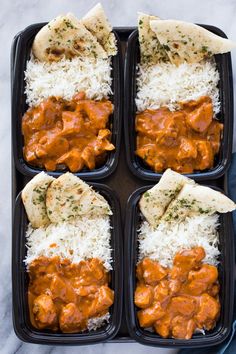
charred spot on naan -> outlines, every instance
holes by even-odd
[[[35,57],[40,61],[50,62],[51,61],[58,61],[63,58],[71,59],[76,56],[85,56],[93,58],[107,58],[108,56],[93,34],[83,25],[82,21],[79,21],[73,14],[69,13],[66,15],[62,15],[57,17],[51,21],[38,32],[34,40],[32,50]]]

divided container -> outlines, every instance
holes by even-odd
[[[111,311],[111,319],[108,325],[94,332],[79,334],[67,334],[36,330],[30,325],[27,298],[28,276],[23,261],[26,253],[25,240],[25,233],[28,221],[19,195],[16,201],[14,216],[12,250],[13,317],[16,335],[23,341],[41,344],[66,345],[81,345],[92,344],[112,339],[119,342],[134,342],[134,339],[140,343],[154,346],[178,348],[185,347],[199,347],[216,345],[224,340],[230,332],[230,328],[232,321],[234,281],[233,276],[233,235],[230,215],[225,215],[221,217],[220,235],[222,255],[220,270],[222,312],[216,328],[205,336],[196,335],[189,341],[170,339],[164,339],[155,334],[155,338],[139,327],[136,316],[136,309],[133,302],[136,278],[134,273],[137,260],[137,228],[140,222],[140,213],[138,207],[139,197],[151,186],[146,186],[135,191],[131,196],[128,203],[126,219],[125,280],[125,295],[126,315],[131,339],[126,331],[126,326],[121,338],[114,337],[117,333],[120,326],[122,313],[123,273],[123,258],[121,240],[120,207],[116,196],[111,189],[103,185],[93,183],[92,185],[108,200],[116,214],[112,216],[111,222],[113,227],[111,245],[113,249],[114,269],[112,273],[111,286],[114,290],[117,297]],[[17,54],[12,61],[12,68],[14,72],[12,76],[12,137],[14,161],[12,166],[17,167],[16,178],[18,189],[25,185],[26,180],[25,176],[31,177],[41,171],[28,165],[23,159],[22,153],[23,141],[21,134],[21,117],[27,109],[24,92],[23,72],[30,52],[33,39],[36,34],[45,23],[31,25],[18,34],[12,52]],[[135,133],[134,129],[136,84],[136,65],[139,59],[138,37],[137,30],[130,35],[125,69],[126,79],[124,98],[125,102],[125,119],[124,123],[128,166],[133,173],[128,181],[127,190],[132,186],[137,189],[136,176],[140,179],[139,185],[146,180],[156,181],[162,176],[151,171],[134,156],[135,144]],[[216,57],[221,77],[220,88],[221,102],[226,134],[223,138],[218,167],[208,173],[192,174],[193,179],[204,180],[217,178],[224,175],[230,162],[232,139],[233,115],[233,94],[231,60],[230,53]],[[85,180],[100,179],[109,175],[115,170],[119,154],[117,145],[120,141],[121,114],[123,94],[122,85],[121,58],[114,57],[113,62],[113,102],[116,106],[116,110],[112,118],[113,123],[112,132],[117,140],[116,147],[116,155],[110,155],[104,167],[91,171],[84,171],[76,174]],[[225,37],[222,31],[212,26],[202,26],[212,31]],[[66,171],[48,173],[56,177]],[[222,179],[216,179],[213,183],[222,186]],[[116,32],[124,31],[128,29],[118,28]],[[125,157],[121,156],[122,163]],[[119,122],[115,120],[118,116]],[[125,168],[124,173],[128,172]]]
[[[136,145],[135,119],[136,111],[136,106],[135,101],[137,89],[136,81],[137,75],[137,66],[140,61],[140,53],[138,37],[138,30],[136,30],[129,36],[125,62],[125,79],[124,112],[124,123],[126,150],[126,157],[129,168],[134,175],[142,180],[153,181],[157,181],[163,174],[154,172],[149,166],[145,164],[141,158],[135,155]],[[220,77],[219,86],[221,110],[217,117],[224,125],[224,130],[219,153],[216,157],[214,163],[214,168],[204,171],[195,172],[190,174],[186,174],[187,176],[196,180],[196,181],[211,180],[221,177],[227,170],[230,164],[232,150],[233,128],[233,92],[232,69],[231,57],[230,53],[220,55],[216,55],[215,58]],[[200,26],[222,37],[227,38],[225,34],[217,27],[205,25]]]
[[[111,216],[111,235],[112,261],[111,281],[109,285],[115,292],[114,303],[110,309],[111,316],[109,323],[94,331],[88,332],[68,334],[62,333],[57,333],[47,330],[39,330],[34,328],[31,324],[29,316],[28,301],[27,294],[29,279],[24,262],[23,261],[26,255],[26,230],[28,221],[21,198],[21,192],[17,197],[15,206],[14,215],[12,246],[12,273],[13,295],[13,323],[15,332],[19,338],[23,341],[31,343],[57,345],[83,345],[94,344],[112,339],[117,333],[120,327],[122,315],[123,287],[123,261],[122,238],[122,231],[120,215],[120,205],[116,194],[107,186],[95,183],[91,183],[95,190],[102,194],[110,205],[113,212]]]
[[[37,33],[46,23],[40,23],[38,24],[34,24],[28,27],[19,34],[18,37],[15,53],[15,58],[13,75],[12,96],[12,137],[14,162],[18,170],[25,176],[32,177],[38,173],[45,169],[34,167],[24,160],[23,153],[24,140],[21,131],[21,127],[22,117],[29,107],[26,103],[24,72],[26,69],[26,64],[30,57],[31,48],[34,38]],[[103,165],[94,169],[95,170],[84,169],[80,172],[74,174],[86,180],[99,180],[108,176],[114,172],[117,166],[119,155],[121,134],[122,118],[122,110],[123,76],[122,59],[121,46],[119,38],[115,30],[113,31],[116,37],[118,49],[118,54],[112,58],[112,69],[111,73],[112,79],[112,90],[113,94],[110,98],[114,106],[114,111],[109,120],[109,127],[112,133],[111,142],[115,146],[115,150],[107,153],[106,160]],[[67,170],[53,171],[55,172],[48,171],[47,173],[55,177],[59,176],[67,171]]]
[[[126,318],[130,335],[134,339],[141,344],[159,347],[186,348],[198,348],[214,346],[219,344],[225,340],[231,331],[233,311],[234,295],[234,235],[232,225],[232,218],[231,214],[220,214],[219,236],[220,262],[218,266],[220,287],[220,300],[221,306],[220,317],[215,328],[210,331],[206,331],[206,335],[198,334],[194,334],[191,340],[167,338],[163,338],[156,333],[152,333],[140,327],[137,317],[138,308],[134,305],[134,294],[136,286],[136,266],[138,258],[138,234],[137,230],[140,228],[141,218],[141,213],[138,205],[141,195],[153,186],[145,186],[136,190],[130,197],[127,204],[125,229],[125,233],[124,268],[126,270],[124,279],[125,285],[125,306]],[[214,186],[214,189],[220,190]]]

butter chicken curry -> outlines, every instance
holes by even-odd
[[[141,158],[156,172],[161,172],[169,168],[182,173],[191,173],[196,170],[205,170],[213,167],[215,155],[219,152],[221,136],[223,129],[223,125],[213,118],[213,109],[211,97],[204,96],[195,101],[180,103],[180,110],[174,111],[170,111],[166,106],[156,110],[149,109],[136,115],[137,147],[136,154]]]
[[[142,309],[138,311],[138,318],[140,326],[146,328],[153,327],[157,334],[165,338],[172,337],[182,339],[190,339],[197,328],[209,330],[214,327],[219,316],[220,311],[218,273],[217,268],[211,265],[202,263],[206,253],[202,247],[196,247],[189,250],[184,250],[176,254],[173,263],[172,269],[162,267],[159,263],[148,258],[145,258],[138,263],[136,272],[138,280],[135,293],[135,305]]]
[[[33,326],[39,329],[50,329],[54,331],[60,330],[65,333],[73,333],[80,332],[87,329],[87,325],[88,319],[101,316],[107,313],[114,300],[114,292],[108,286],[109,276],[100,260],[95,258],[75,264],[67,260],[62,260],[57,256],[50,258],[42,256],[32,262],[29,267],[29,272],[30,282],[28,291],[29,309],[31,322]]]
[[[85,167],[91,170],[103,163],[106,156],[106,152],[115,149],[114,145],[110,143],[111,132],[108,128],[109,117],[113,111],[113,104],[108,100],[95,101],[86,99],[84,93],[79,93],[73,97],[72,101],[67,101],[61,98],[51,97],[40,103],[40,105],[29,109],[23,117],[22,126],[22,130],[24,138],[24,147],[23,151],[25,160],[30,164],[39,167],[44,167],[47,171],[52,171],[65,166],[72,172],[76,172],[81,170]]]

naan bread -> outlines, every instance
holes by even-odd
[[[117,54],[116,38],[115,37],[114,33],[112,33],[112,28],[107,18],[103,8],[101,4],[99,3],[91,9],[81,20],[84,25],[97,39],[105,51],[109,56],[112,55],[112,56]]]
[[[230,40],[221,37],[195,24],[174,20],[150,20],[150,27],[157,37],[162,46],[164,47],[172,64],[178,65],[185,62],[190,63],[199,62],[205,58],[210,57],[215,54],[220,54],[228,52],[236,46],[236,44]]]
[[[50,186],[47,191],[46,197],[46,201],[47,213],[50,220],[54,223],[71,220],[78,215],[79,204],[81,197],[84,192],[90,188],[87,184],[77,177],[71,173],[67,172],[54,180]]]
[[[140,46],[141,62],[144,63],[155,64],[159,62],[168,62],[169,60],[168,56],[166,52],[160,43],[157,37],[150,27],[150,20],[158,20],[159,18],[155,16],[151,16],[140,12],[138,12],[138,22],[139,42]]]
[[[99,216],[112,214],[109,205],[103,197],[97,193],[87,184],[79,178],[68,172],[55,179],[47,190],[46,199],[46,204],[48,216],[51,222],[55,223],[67,221],[71,221],[78,216]]]
[[[46,192],[49,186],[52,182],[55,179],[43,172],[41,172],[34,177],[24,188],[22,191],[22,200],[29,220],[33,228],[37,228],[48,225],[50,221],[47,215],[45,198],[46,200]]]
[[[75,56],[84,56],[94,58],[106,58],[109,56],[98,42],[96,37],[91,34],[86,28],[81,21],[79,21],[73,14],[69,13],[66,15],[62,15],[57,17],[50,22],[39,31],[34,40],[32,50],[34,55],[38,60],[47,62],[54,61],[58,61],[64,57],[67,58],[71,58]]]
[[[187,217],[200,215],[205,214],[210,215],[216,213],[214,212],[225,213],[230,212],[236,209],[236,204],[231,200],[223,194],[208,187],[195,184],[193,185],[185,184],[175,200],[171,202],[161,220],[164,221],[173,221],[178,222],[183,220]]]
[[[146,219],[154,228],[158,225],[160,220],[166,209],[170,203],[176,196],[180,191],[182,187],[186,184],[194,184],[194,181],[182,175],[175,172],[170,169],[167,169],[160,180],[155,186],[144,193],[141,198],[139,203],[140,209],[142,213]]]
[[[83,193],[80,200],[79,204],[79,208],[78,215],[83,216],[95,216],[97,217],[105,215],[112,215],[112,212],[108,203],[103,196],[97,193],[91,188]]]

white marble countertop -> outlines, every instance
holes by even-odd
[[[0,57],[0,187],[0,306],[0,340],[1,346],[0,353],[7,354],[17,353],[21,354],[36,353],[42,354],[57,353],[82,353],[86,351],[87,354],[111,353],[115,354],[120,352],[141,354],[162,353],[167,354],[175,351],[147,347],[137,344],[105,344],[83,347],[60,347],[42,346],[22,343],[14,333],[12,323],[11,278],[11,162],[10,129],[11,110],[10,105],[10,51],[12,40],[15,34],[29,25],[38,22],[48,21],[59,14],[71,11],[80,18],[90,8],[96,4],[97,0],[52,0],[48,1],[38,0],[2,0],[0,15],[0,42],[2,47]],[[223,30],[231,39],[236,41],[236,0],[230,0],[166,0],[162,1],[128,0],[101,0],[104,6],[111,23],[115,26],[135,26],[137,21],[137,11],[142,11],[165,18],[174,18],[199,23],[215,25]],[[236,49],[232,54],[234,72],[236,77]]]

